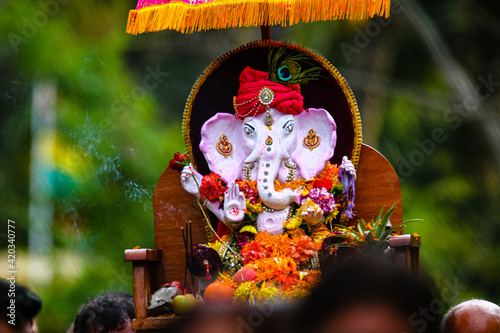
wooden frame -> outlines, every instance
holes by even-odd
[[[185,253],[181,230],[187,222],[192,221],[193,244],[206,243],[207,239],[204,220],[196,199],[182,188],[178,173],[167,168],[160,177],[155,190],[153,202],[155,233],[155,243],[156,249],[125,250],[125,260],[133,263],[134,292],[136,316],[132,323],[133,330],[144,333],[156,331],[162,329],[173,329],[183,321],[176,318],[149,317],[153,315],[147,310],[148,303],[152,293],[160,288],[162,284],[172,281],[184,281]],[[393,167],[379,152],[363,143],[361,150],[360,159],[357,170],[355,211],[357,216],[367,220],[377,216],[383,205],[387,208],[396,202],[399,202],[395,211],[391,217],[391,224],[396,225],[402,223],[401,191],[398,177]],[[395,249],[396,259],[396,264],[415,274],[419,273],[419,256],[420,238],[408,235],[390,237],[390,246]],[[188,284],[187,289],[196,290],[194,286]]]
[[[389,237],[389,246],[394,249],[395,253],[395,258],[394,258],[396,265],[401,267],[415,275],[420,275],[420,261],[419,250],[421,246],[421,240],[420,236],[406,234],[402,235]]]

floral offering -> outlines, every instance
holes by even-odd
[[[327,162],[322,172],[312,179],[306,180],[297,180],[286,183],[275,182],[275,191],[281,191],[287,188],[301,192],[301,205],[293,204],[288,218],[284,224],[284,233],[273,235],[265,231],[257,232],[256,218],[263,210],[262,201],[257,190],[257,182],[239,179],[235,182],[245,197],[246,204],[244,225],[231,234],[224,236],[207,245],[219,252],[223,261],[221,273],[217,281],[229,282],[234,288],[233,303],[258,304],[294,300],[307,295],[320,280],[319,260],[316,252],[320,250],[324,238],[331,234],[334,220],[338,222],[340,217],[339,212],[345,202],[344,188],[340,178],[340,168]],[[210,200],[224,200],[223,192],[225,189],[218,175],[212,174],[203,178],[213,189],[213,194],[209,195],[200,188],[200,197]],[[313,218],[307,217],[306,211],[317,213]]]

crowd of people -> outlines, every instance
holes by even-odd
[[[176,331],[185,333],[198,332],[214,333],[235,332],[240,333],[269,332],[398,333],[438,333],[500,333],[500,307],[492,302],[476,299],[465,301],[453,307],[445,314],[436,312],[432,304],[436,302],[436,289],[420,279],[382,263],[365,262],[340,265],[325,275],[321,284],[307,297],[302,302],[274,304],[244,308],[235,306],[203,307],[180,325]],[[74,321],[67,333],[133,333],[132,321],[135,317],[134,300],[130,294],[123,292],[103,294],[82,305],[76,312]],[[38,333],[36,319],[42,308],[42,300],[36,294],[19,284],[13,284],[3,278],[0,282],[1,296],[0,333]],[[15,304],[15,316],[11,315],[12,304]],[[14,289],[16,293],[9,293]]]
[[[106,293],[93,299],[80,307],[76,313],[74,321],[68,330],[68,333],[133,333],[134,331],[131,326],[131,322],[135,317],[134,301],[132,296],[125,292],[118,292],[114,293]],[[0,279],[0,300],[2,311],[0,311],[0,333],[39,333],[36,319],[42,308],[42,301],[39,296],[20,284],[11,283],[5,279]]]

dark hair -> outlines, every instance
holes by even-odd
[[[42,306],[42,302],[39,296],[20,284],[11,283],[3,279],[0,279],[0,306],[2,310],[0,313],[0,321],[8,321],[12,319],[8,316],[9,312],[7,309],[11,304],[11,300],[15,299],[15,315],[16,325],[13,326],[16,331],[20,332],[27,323],[31,324],[40,311]]]
[[[118,292],[114,293],[108,293],[94,299],[80,307],[76,315],[74,326],[74,333],[104,333],[110,331],[123,329],[126,325],[128,320],[135,318],[134,301],[131,295],[125,292]]]

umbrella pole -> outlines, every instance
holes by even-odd
[[[261,32],[262,40],[270,40],[271,38],[271,33],[270,26],[268,25],[261,25]]]

